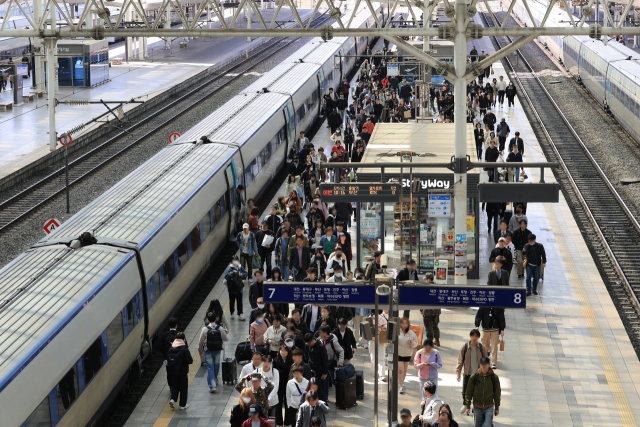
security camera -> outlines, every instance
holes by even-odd
[[[388,264],[388,256],[385,254],[381,254],[380,261],[380,266],[382,269],[386,269]]]

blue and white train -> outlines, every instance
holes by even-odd
[[[603,104],[603,105],[634,138],[640,139],[640,54],[613,39],[608,39],[606,46],[602,40],[593,39],[587,36],[542,36],[538,38],[544,42],[554,57],[559,58],[572,74],[582,82],[590,93]],[[547,19],[550,24],[556,26],[570,26],[568,14],[563,8],[555,7]],[[529,1],[528,5],[536,24],[539,25],[547,10],[547,2]],[[534,26],[522,3],[518,2],[514,8],[514,14],[528,26]]]
[[[369,40],[365,37],[349,37],[324,42],[317,37],[242,92],[65,222],[60,228],[0,270],[0,405],[3,409],[0,424],[4,427],[32,426],[45,427],[87,426],[95,423],[129,375],[138,373],[143,359],[149,352],[151,339],[190,292],[227,240],[235,214],[236,186],[244,184],[247,197],[257,197],[273,180],[285,160],[285,153],[299,131],[306,131],[320,115],[321,95],[329,87],[338,85],[355,66],[355,58],[338,56],[364,54]],[[369,12],[363,8],[353,23],[359,26],[376,25]],[[93,232],[97,243],[78,248],[78,238],[84,232]],[[198,140],[205,134],[213,143],[203,144]]]

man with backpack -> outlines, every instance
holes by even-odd
[[[488,357],[483,357],[480,361],[480,366],[478,370],[470,376],[467,387],[465,397],[466,414],[469,415],[471,411],[471,405],[473,402],[473,411],[475,427],[489,427],[493,426],[493,417],[499,415],[499,411],[501,392],[500,382],[498,377],[493,371],[490,366],[490,361]]]
[[[462,392],[463,402],[464,402],[465,394],[468,384],[470,376],[479,369],[481,359],[487,356],[487,349],[480,341],[481,334],[476,328],[470,331],[470,340],[461,347],[458,357],[458,362],[456,368],[456,378],[459,383],[462,378]],[[463,404],[461,409],[461,413],[466,412],[466,406]]]
[[[217,378],[220,370],[222,353],[224,349],[224,341],[228,341],[227,333],[224,328],[219,325],[217,315],[212,312],[207,314],[207,319],[209,323],[202,328],[199,343],[199,352],[202,359],[203,356],[208,370],[207,379],[210,393],[214,393],[217,388]]]

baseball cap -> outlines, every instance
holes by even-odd
[[[249,416],[253,416],[259,413],[260,409],[260,406],[257,404],[252,404],[249,409]]]
[[[487,357],[482,357],[480,360],[480,364],[490,364],[490,359]]]
[[[243,229],[247,229],[250,228],[248,223],[244,223],[243,225]]]
[[[254,372],[253,374],[252,372],[251,379],[252,381],[257,380],[261,380],[262,378],[260,373],[258,373]]]
[[[507,240],[503,237],[501,237],[497,240],[500,242],[502,241],[503,242]]]
[[[405,417],[406,416],[411,417],[411,415],[412,415],[410,410],[406,408],[403,408],[400,412],[401,417]]]

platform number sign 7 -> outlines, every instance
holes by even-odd
[[[270,299],[272,299],[276,290],[275,288],[267,288],[268,291],[270,291],[269,298]]]

